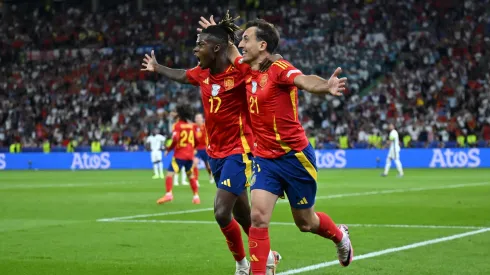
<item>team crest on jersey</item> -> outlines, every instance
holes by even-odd
[[[224,79],[224,84],[225,90],[229,90],[233,88],[234,86],[234,78],[232,77],[228,77]]]
[[[263,76],[262,74],[259,84],[262,88],[263,87],[267,84],[268,79],[268,75],[266,74],[265,74]]]
[[[257,90],[257,82],[256,81],[252,81],[252,93],[255,94]]]
[[[212,87],[212,93],[211,91],[212,96],[217,96],[221,87],[219,86],[221,85],[213,84]]]
[[[240,64],[244,63],[243,62],[243,58],[242,58],[237,62]]]

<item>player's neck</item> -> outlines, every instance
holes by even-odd
[[[220,55],[216,58],[214,66],[211,66],[210,69],[210,73],[214,75],[215,74],[223,73],[230,65],[226,55]]]
[[[267,58],[267,57],[271,55],[267,52],[263,52],[259,54],[259,57],[252,62],[251,61],[250,65],[252,69],[253,70],[259,70],[260,68],[260,63]]]

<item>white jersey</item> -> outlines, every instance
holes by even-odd
[[[155,135],[148,136],[146,142],[149,143],[150,143],[150,147],[152,152],[159,151],[162,149],[165,143],[166,139],[165,137],[159,134]]]
[[[390,142],[391,140],[390,151],[400,151],[399,138],[398,132],[394,129],[390,131],[389,138]]]

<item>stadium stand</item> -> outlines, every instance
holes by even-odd
[[[309,135],[315,138],[318,148],[364,148],[381,147],[386,139],[388,121],[395,121],[404,147],[447,147],[488,146],[490,141],[490,1],[447,1],[441,0],[415,1],[343,1],[265,1],[249,1],[234,12],[241,15],[240,24],[259,16],[280,27],[282,38],[279,52],[305,72],[327,75],[340,65],[349,80],[349,89],[342,99],[300,94],[300,118]],[[50,151],[64,151],[73,144],[76,151],[90,151],[91,141],[100,140],[104,151],[141,150],[144,138],[154,126],[167,132],[172,122],[172,111],[177,103],[188,100],[197,110],[202,109],[198,91],[190,86],[173,83],[154,74],[139,72],[142,55],[155,48],[159,62],[171,67],[188,68],[197,64],[190,50],[195,43],[197,21],[200,15],[224,14],[227,1],[211,1],[220,5],[207,5],[200,1],[167,1],[160,4],[151,1],[138,13],[135,6],[117,1],[104,1],[95,13],[85,3],[67,8],[60,4],[40,5],[21,3],[5,5],[0,26],[0,151],[9,151],[19,143],[23,152],[42,152],[44,142],[50,142]]]

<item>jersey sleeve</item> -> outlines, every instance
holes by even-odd
[[[244,75],[248,73],[251,67],[247,64],[243,62],[243,57],[240,56],[236,58],[233,65],[239,70],[242,75]]]
[[[289,63],[288,61],[282,59],[273,63],[271,66],[272,73],[274,78],[274,81],[280,85],[294,85],[294,80],[296,76],[303,75],[301,71]]]
[[[174,124],[172,131],[172,135],[171,138],[172,142],[171,143],[167,149],[170,150],[171,150],[175,147],[179,140],[180,130],[180,124],[176,123],[178,124]]]
[[[199,86],[200,84],[200,74],[202,70],[201,69],[199,66],[194,67],[194,68],[186,70],[186,75],[190,84],[195,86]]]

